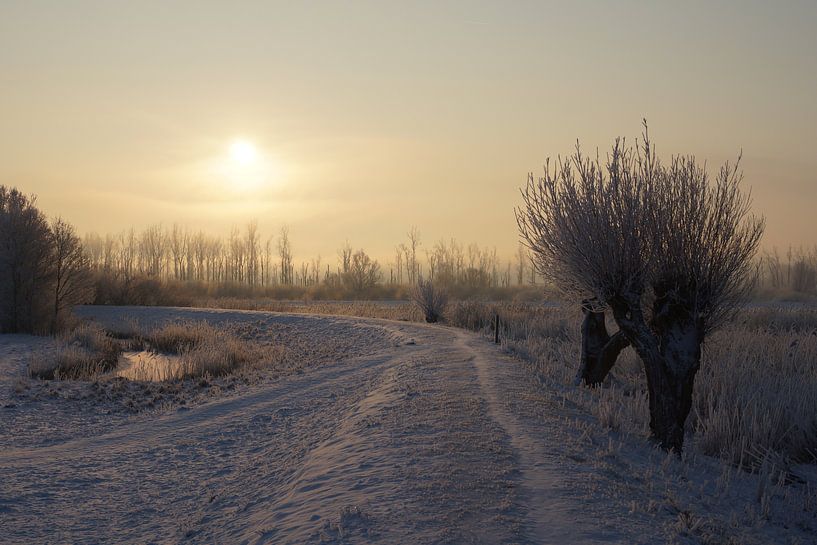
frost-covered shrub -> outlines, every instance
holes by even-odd
[[[448,303],[448,294],[446,290],[438,286],[435,286],[431,280],[426,280],[420,279],[412,294],[412,301],[422,310],[426,323],[436,323],[441,319]]]

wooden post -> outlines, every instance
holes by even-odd
[[[495,336],[494,340],[495,344],[500,344],[500,335],[499,331],[500,323],[500,318],[498,312],[495,316],[495,322],[494,326],[495,330]]]

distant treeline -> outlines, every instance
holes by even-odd
[[[800,248],[796,249],[789,246],[785,256],[781,256],[776,248],[765,253],[760,260],[759,266],[760,287],[766,290],[779,293],[804,294],[812,295],[817,294],[817,247],[809,251]]]
[[[346,241],[331,259],[316,258],[295,262],[289,230],[284,226],[275,237],[263,238],[253,220],[242,229],[234,228],[226,238],[192,231],[176,224],[171,226],[153,225],[139,232],[132,228],[117,235],[88,234],[81,241],[73,227],[58,217],[50,221],[36,206],[36,199],[0,185],[0,332],[53,332],[61,328],[71,306],[78,304],[194,305],[215,298],[294,300],[373,300],[408,299],[410,290],[423,278],[446,290],[454,299],[535,300],[550,296],[525,247],[520,247],[512,260],[501,261],[495,249],[462,244],[451,238],[424,247],[418,229],[411,227],[404,240],[395,246],[393,257],[383,266],[363,249],[355,249]],[[810,252],[790,248],[783,258],[776,250],[767,253],[756,263],[761,297],[817,295],[817,249]]]
[[[475,244],[464,246],[453,239],[439,241],[429,248],[422,248],[419,231],[413,227],[407,234],[406,240],[396,245],[393,260],[383,266],[363,249],[354,249],[347,241],[337,252],[336,258],[324,261],[320,256],[295,263],[289,230],[284,226],[276,237],[263,238],[253,220],[242,229],[234,228],[226,238],[191,231],[176,224],[168,227],[153,225],[140,232],[132,229],[116,235],[87,234],[83,243],[88,260],[97,277],[97,302],[105,303],[133,300],[141,302],[162,285],[173,284],[175,292],[195,296],[261,296],[279,298],[305,298],[326,299],[359,298],[388,299],[406,297],[406,289],[423,277],[456,293],[465,294],[541,284],[541,279],[532,266],[527,251],[520,247],[514,261],[501,262],[495,248],[483,248]]]

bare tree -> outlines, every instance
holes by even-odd
[[[516,257],[517,261],[516,265],[517,275],[517,284],[522,286],[525,282],[525,273],[529,259],[528,252],[524,245],[520,244],[518,247]]]
[[[233,282],[244,282],[244,278],[246,259],[246,246],[240,235],[239,229],[234,226],[231,231],[228,243],[229,251],[229,258],[228,262],[229,270],[229,279]]]
[[[167,245],[167,238],[161,224],[148,227],[142,234],[140,242],[140,247],[142,270],[151,276],[159,278],[163,271]]]
[[[817,283],[817,270],[814,265],[813,260],[808,258],[802,254],[798,255],[793,263],[791,271],[791,289],[797,292],[806,293],[813,292]]]
[[[272,238],[268,238],[263,247],[263,252],[261,260],[261,271],[262,285],[269,285],[275,281],[275,276],[272,272]]]
[[[300,269],[300,273],[296,275],[296,280],[295,284],[303,287],[308,285],[309,280],[311,277],[310,266],[309,262],[303,261],[305,262],[301,262]]]
[[[813,293],[817,288],[817,251],[813,250],[810,254],[806,252],[801,248],[795,251],[791,246],[787,253],[787,264],[783,264],[776,249],[771,252],[767,251],[761,261],[761,269],[766,283],[771,287],[777,289],[784,288],[803,293]]]
[[[280,238],[278,242],[278,251],[280,259],[280,270],[281,284],[287,285],[291,285],[293,281],[294,268],[292,259],[291,246],[289,238],[289,230],[287,226],[282,226],[280,233]]]
[[[190,243],[192,257],[194,261],[195,274],[191,274],[190,278],[200,281],[204,280],[204,274],[207,250],[207,241],[205,235],[200,231],[192,237]]]
[[[170,235],[166,238],[168,239],[173,261],[173,265],[174,279],[179,280],[186,279],[185,268],[185,260],[189,244],[189,235],[186,229],[174,223]]]
[[[83,246],[90,263],[95,268],[101,268],[103,261],[104,242],[98,233],[87,233],[84,237]]]
[[[403,280],[404,256],[406,249],[405,245],[402,243],[395,248],[395,260],[396,272],[395,283],[402,284]]]
[[[119,242],[120,250],[119,266],[126,282],[131,280],[134,274],[134,270],[137,253],[137,241],[134,229],[132,228],[126,233],[121,233]]]
[[[321,257],[319,254],[316,258],[311,260],[311,267],[312,275],[309,284],[313,284],[316,285],[320,283],[321,261]]]
[[[643,146],[629,149],[618,139],[605,165],[582,156],[579,147],[569,160],[545,167],[545,175],[537,180],[531,175],[522,193],[524,205],[515,211],[521,236],[534,255],[539,272],[567,292],[594,305],[597,310],[610,309],[618,326],[643,362],[648,386],[652,436],[665,448],[680,452],[683,446],[685,422],[691,407],[694,379],[700,363],[702,345],[707,334],[733,315],[753,283],[753,258],[763,231],[763,220],[750,215],[750,197],[739,190],[741,178],[737,164],[722,167],[713,182],[693,157],[674,157],[668,166],[661,165],[650,143],[645,127]]]
[[[58,331],[63,311],[77,304],[88,302],[93,296],[93,285],[90,273],[89,261],[84,252],[79,238],[76,234],[74,227],[59,218],[53,221],[51,226],[53,241],[53,256],[52,265],[54,269],[53,296],[53,313],[51,325],[52,332]]]
[[[252,286],[256,284],[258,280],[259,256],[260,251],[259,246],[260,237],[258,230],[257,221],[254,220],[247,224],[245,241],[246,247],[246,282]]]
[[[406,248],[406,261],[408,272],[408,282],[413,285],[417,282],[419,273],[417,255],[417,250],[421,243],[419,230],[413,225],[407,235],[409,240],[409,243]]]
[[[360,293],[369,288],[375,286],[380,279],[380,265],[376,260],[372,260],[365,252],[364,250],[360,249],[351,256],[351,262],[349,270],[345,277],[349,285],[353,291]]]
[[[217,283],[225,280],[224,275],[224,269],[223,264],[224,260],[223,255],[223,244],[220,238],[211,238],[207,245],[208,277],[208,281],[212,283]]]
[[[338,256],[340,260],[341,271],[340,272],[345,275],[350,272],[353,252],[353,250],[348,240],[347,240],[342,248],[338,249]]]

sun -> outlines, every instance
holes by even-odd
[[[277,155],[256,144],[255,140],[241,136],[237,136],[229,140],[222,142],[222,153],[212,158],[210,162],[215,184],[222,189],[227,188],[230,192],[243,195],[256,194],[260,191],[268,189],[281,181],[282,175],[281,164]]]
[[[236,165],[243,166],[253,166],[258,160],[258,151],[256,147],[251,141],[244,139],[236,139],[230,144],[229,151],[230,158]]]

